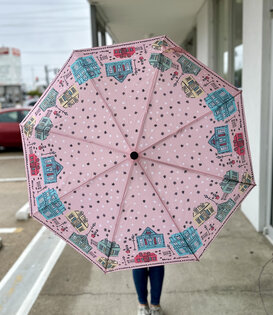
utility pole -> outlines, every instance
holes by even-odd
[[[47,65],[44,66],[45,71],[45,75],[47,87],[49,84],[49,70]]]

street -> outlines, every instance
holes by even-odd
[[[31,218],[26,221],[16,221],[16,212],[28,201],[26,181],[21,181],[23,180],[16,181],[16,179],[24,178],[25,176],[23,155],[21,151],[12,151],[7,150],[3,151],[0,151],[0,187],[1,195],[0,212],[1,216],[0,225],[0,237],[2,238],[3,246],[0,252],[0,280],[2,279],[17,259],[34,236],[41,227],[40,224]],[[2,233],[1,228],[17,228],[13,233]]]

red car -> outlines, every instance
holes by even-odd
[[[19,124],[25,117],[29,112],[31,108],[9,108],[1,110],[0,111],[0,147],[12,147],[21,148],[22,146]]]

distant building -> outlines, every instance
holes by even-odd
[[[38,157],[33,153],[32,153],[30,154],[29,155],[29,166],[31,171],[31,175],[34,176],[39,174],[40,168],[40,162]]]
[[[171,235],[170,240],[170,242],[173,247],[179,256],[189,255],[193,254],[203,245],[198,233],[196,229],[195,229],[191,226],[182,232]]]
[[[69,237],[69,239],[70,241],[79,248],[83,251],[88,254],[91,251],[92,247],[88,242],[87,236],[85,235],[81,235],[74,233]]]
[[[43,117],[35,128],[35,137],[40,140],[45,140],[47,137],[49,133],[49,132],[53,126],[53,125],[49,117]]]
[[[237,109],[235,103],[234,98],[225,88],[221,88],[221,89],[215,91],[209,94],[208,95],[205,99],[205,101],[208,106],[212,111],[216,120],[218,121],[223,120],[235,113]]]
[[[215,217],[218,221],[223,222],[229,213],[235,205],[235,203],[232,199],[228,199],[226,202],[219,204],[218,203],[217,209],[217,213]]]
[[[171,59],[170,59],[162,54],[163,53],[152,53],[150,57],[149,62],[153,67],[158,69],[163,72],[171,68],[172,64],[172,63]]]
[[[99,244],[97,246],[98,250],[99,250],[107,256],[118,256],[118,255],[120,251],[120,247],[117,243],[109,241],[107,238],[106,238],[97,243]]]
[[[24,125],[24,132],[25,134],[28,138],[32,136],[33,131],[36,121],[36,119],[33,115],[32,117],[28,119],[26,123]]]
[[[214,133],[213,135],[208,142],[211,146],[212,146],[217,149],[218,154],[229,153],[227,152],[232,152],[232,148],[229,135],[229,130],[228,125],[226,125],[224,126],[215,127],[214,129]]]
[[[154,253],[149,252],[145,252],[143,253],[139,253],[136,257],[135,255],[134,261],[137,263],[148,262],[153,261],[157,261],[157,255]]]
[[[100,68],[92,55],[90,55],[86,57],[81,57],[76,60],[71,66],[71,69],[76,82],[80,85],[89,80],[98,77],[100,74]]]
[[[214,210],[212,206],[209,202],[204,202],[206,203],[201,203],[200,205],[193,209],[193,218],[197,225],[200,226],[211,217],[214,212]]]
[[[182,84],[182,90],[185,92],[186,96],[186,97],[193,98],[199,98],[203,95],[204,91],[203,90],[195,79],[191,76],[188,76],[182,79],[182,81],[181,86]]]
[[[82,232],[86,230],[87,229],[89,225],[88,226],[88,221],[86,217],[82,211],[75,210],[75,211],[70,212],[66,217],[68,220],[72,225],[78,232]]]
[[[37,196],[36,198],[38,209],[39,212],[47,219],[51,219],[62,214],[66,209],[60,200],[57,193],[55,189],[48,189],[48,190]]]
[[[142,234],[142,235],[136,237],[138,248],[139,251],[144,250],[156,248],[161,248],[165,247],[164,236],[163,234],[158,234],[154,232],[151,228],[147,227]]]
[[[100,257],[96,260],[106,269],[111,269],[115,268],[118,264],[118,262],[105,257]]]
[[[73,85],[64,92],[58,99],[60,103],[61,106],[65,108],[70,107],[71,107],[76,103],[79,101],[79,94],[78,90],[77,90],[75,85]]]
[[[114,49],[114,56],[118,58],[126,58],[126,57],[128,58],[132,56],[135,52],[135,47],[120,47],[122,48],[118,48]]]
[[[56,101],[58,93],[53,87],[48,93],[44,99],[40,104],[39,106],[42,110],[43,111],[54,106],[56,106]]]
[[[185,73],[194,74],[196,76],[200,72],[201,68],[196,64],[185,56],[183,54],[178,60],[179,64],[180,63],[183,73]]]
[[[57,177],[61,171],[62,171],[63,167],[61,164],[56,161],[54,156],[49,156],[47,157],[43,157],[41,160],[44,178],[44,182],[45,184],[56,183],[57,181]]]
[[[129,73],[130,75],[133,71],[132,66],[132,62],[129,58],[128,60],[124,60],[115,62],[107,63],[105,65],[106,69],[106,73],[107,77],[113,77],[117,80],[122,83],[128,75]]]

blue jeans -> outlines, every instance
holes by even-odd
[[[147,304],[147,296],[148,292],[147,287],[148,281],[148,277],[150,278],[151,290],[151,304],[155,305],[159,305],[160,303],[160,299],[162,288],[164,276],[164,265],[160,266],[151,267],[147,268],[133,269],[133,277],[138,297],[138,300],[140,304]]]

